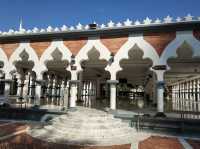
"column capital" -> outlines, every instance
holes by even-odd
[[[167,70],[167,66],[165,65],[154,65],[156,66],[152,66],[153,71],[154,70],[158,70],[156,71],[160,70],[165,71]]]
[[[120,82],[117,80],[107,80],[106,82],[109,84],[118,84]]]
[[[76,84],[80,83],[80,80],[69,80],[69,83],[72,84]]]

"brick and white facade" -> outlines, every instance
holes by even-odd
[[[60,93],[62,81],[64,81],[67,75],[70,86],[70,95],[69,102],[71,107],[75,107],[78,91],[77,87],[80,83],[80,79],[79,74],[83,71],[82,62],[89,60],[88,53],[94,50],[99,54],[99,60],[103,60],[106,61],[105,71],[109,72],[109,77],[107,81],[110,85],[110,108],[114,110],[116,109],[116,86],[119,77],[117,77],[118,72],[123,71],[123,69],[120,64],[122,60],[129,59],[129,52],[137,47],[143,52],[143,59],[148,59],[152,61],[152,66],[148,69],[155,73],[156,76],[155,87],[158,83],[157,91],[155,90],[157,101],[157,108],[158,112],[164,112],[164,98],[163,94],[164,90],[164,75],[167,70],[171,70],[168,64],[168,60],[173,57],[177,57],[177,51],[183,44],[188,44],[192,51],[192,57],[196,57],[200,56],[200,22],[196,20],[194,21],[173,22],[156,24],[152,23],[148,24],[134,25],[118,27],[113,26],[104,28],[89,29],[64,31],[52,31],[48,28],[47,32],[40,32],[35,29],[31,34],[21,29],[21,33],[12,33],[2,34],[0,37],[0,60],[3,64],[1,70],[2,78],[12,80],[15,75],[17,79],[21,79],[23,85],[27,74],[31,74],[31,78],[35,78],[35,81],[47,80],[49,85],[57,88],[57,93]],[[69,73],[59,75],[64,77],[60,77],[55,84],[51,80],[53,68],[50,73],[45,74],[48,70],[47,63],[51,61],[51,67],[54,68],[58,60],[67,62],[64,69]],[[36,98],[37,104],[40,104],[40,100],[43,95],[42,88],[42,83],[36,83],[35,91],[33,93]],[[5,95],[7,96],[11,89],[11,85],[7,82],[5,86]],[[45,80],[44,73],[47,77]],[[160,68],[162,67],[166,67],[166,69]],[[52,87],[50,92],[53,92]]]

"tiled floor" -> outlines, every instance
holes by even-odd
[[[123,145],[103,146],[76,146],[72,146],[64,144],[60,144],[48,142],[43,141],[32,137],[27,134],[26,131],[28,127],[32,127],[30,125],[17,122],[1,122],[0,120],[0,149],[19,149],[23,148],[30,149],[36,148],[37,149],[58,149],[56,148],[63,149],[130,149],[132,145],[128,144]],[[164,136],[166,137],[160,136],[152,136],[140,141],[138,146],[140,147],[137,149],[185,149],[179,138],[174,137],[170,137]],[[200,140],[194,139],[184,139],[192,148],[193,149],[200,149]],[[8,136],[7,138],[4,136]],[[16,132],[21,132],[19,133]]]
[[[158,137],[160,136],[153,136],[149,137],[149,138],[145,140],[140,142],[139,145],[139,149],[184,149],[182,145],[177,138],[160,137]]]

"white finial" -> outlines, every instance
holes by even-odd
[[[107,27],[114,27],[114,21],[113,23],[111,19],[110,21],[107,25],[109,26]]]
[[[106,27],[104,24],[101,24],[100,28],[102,28],[102,29]]]
[[[25,31],[28,33],[32,33],[32,30],[28,29],[30,30]]]
[[[161,22],[161,21],[158,17],[155,21],[155,24],[160,24]]]
[[[176,20],[177,22],[181,22],[182,21],[181,17],[177,17]]]
[[[134,25],[140,25],[141,24],[139,20],[136,20],[134,23]]]
[[[47,27],[47,32],[52,32],[53,30],[54,29],[50,26]]]
[[[45,29],[41,29],[40,32],[42,33],[46,32]]]
[[[143,22],[143,23],[147,25],[150,24],[151,24],[152,20],[147,17],[146,18]]]
[[[76,30],[75,29],[72,25],[69,29],[72,31],[72,30]]]
[[[131,26],[132,25],[132,21],[128,19],[124,22],[125,27],[126,26]]]
[[[83,27],[81,23],[77,23],[79,24],[75,27],[79,30],[82,30]]]
[[[20,18],[20,22],[19,29],[20,33],[23,29],[23,23],[22,18]]]
[[[89,29],[89,25],[87,25],[83,28],[86,30],[88,30]]]
[[[14,30],[13,29],[9,29],[8,33],[11,34],[15,33],[14,32]]]
[[[168,16],[164,18],[164,23],[172,23],[172,19],[174,19],[168,15]]]
[[[7,35],[7,32],[3,32],[2,35]]]
[[[34,32],[32,33],[36,33],[40,31],[39,30],[37,27],[34,27],[32,31]]]
[[[64,25],[61,27],[61,31],[67,31],[67,29],[68,29],[66,25]]]
[[[193,16],[190,14],[189,14],[185,17],[185,21],[192,21],[193,20]]]
[[[15,31],[14,34],[19,34],[19,31]],[[2,34],[3,34],[3,33],[2,32]]]
[[[59,32],[60,31],[58,27],[57,26],[54,30],[55,32]]]
[[[115,25],[118,27],[122,27],[122,23],[119,22]]]

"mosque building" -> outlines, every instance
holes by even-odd
[[[148,17],[142,21],[137,20],[135,21],[128,19],[124,22],[115,23],[111,21],[104,25],[94,23],[86,25],[79,24],[75,26],[68,27],[64,25],[60,28],[58,27],[54,28],[50,26],[45,29],[39,29],[35,27],[31,30],[24,29],[21,23],[18,32],[11,29],[7,32],[1,32],[0,37],[0,91],[2,103],[8,103],[13,106],[41,107],[72,108],[78,105],[95,108],[103,108],[108,107],[112,110],[120,109],[131,110],[135,108],[153,109],[158,116],[163,116],[166,110],[177,111],[185,111],[200,112],[200,106],[200,18],[192,16],[189,14],[185,17],[174,19],[168,16],[161,20],[160,19],[152,20]]]

